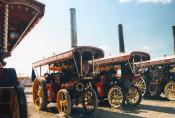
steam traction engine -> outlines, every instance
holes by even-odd
[[[122,58],[127,55],[129,54],[125,52],[124,37],[123,32],[123,28],[122,24],[119,24],[118,27],[119,44],[119,53],[121,53],[121,55],[115,57],[118,57],[121,64],[121,71],[122,69],[123,74],[122,75],[125,73],[126,73],[125,76],[131,77],[133,76],[129,76],[132,74],[130,73],[134,74],[135,78],[134,76],[131,80],[132,84],[133,84],[138,87],[141,91],[142,92],[142,96],[146,95],[145,94],[145,92],[147,88],[146,83],[143,77],[138,74],[137,73],[135,68],[134,67],[134,63],[138,62],[142,63],[142,61],[145,61],[150,60],[150,55],[148,53],[144,52],[143,52],[139,54],[139,51],[133,51],[133,54],[131,53],[130,57],[128,57],[130,58],[126,60],[128,61],[122,60],[120,60],[120,58]],[[129,69],[129,73],[127,72],[123,72],[125,67],[128,72],[128,68]],[[116,65],[120,65],[120,64],[115,64],[112,66]],[[134,52],[135,52],[137,53],[134,54]],[[128,73],[129,75],[126,74]]]
[[[4,0],[0,0],[0,117],[3,118],[27,118],[27,107],[26,98],[24,92],[24,91],[19,85],[15,69],[11,68],[4,68],[5,64],[4,59],[10,56],[11,56],[11,52],[15,49],[20,42],[32,29],[41,18],[44,14],[44,5],[40,3],[33,0]]]
[[[35,74],[33,74],[32,73],[34,82],[32,91],[33,93],[33,100],[34,104],[37,109],[43,110],[47,109],[47,107],[48,103],[53,102],[57,104],[57,108],[59,113],[63,116],[68,116],[70,113],[72,108],[78,107],[79,108],[84,112],[82,113],[90,113],[94,111],[97,107],[97,97],[96,93],[92,87],[91,86],[91,81],[93,80],[94,72],[94,62],[91,66],[88,62],[88,61],[92,60],[93,63],[95,59],[96,59],[105,57],[104,56],[104,52],[100,49],[95,47],[89,46],[77,46],[77,39],[76,22],[75,15],[76,13],[74,8],[70,8],[71,18],[71,49],[63,53],[55,55],[37,62],[33,63],[33,68],[35,68],[35,72],[39,72],[39,74],[36,78]],[[42,73],[42,68],[40,67],[46,67],[44,73]]]
[[[160,96],[161,93],[164,93],[166,97],[170,100],[175,100],[175,55],[174,55],[170,56],[165,56],[160,58],[154,59],[149,60],[142,63],[136,63],[135,65],[137,72],[141,73],[142,74],[144,79],[145,79],[146,85],[147,86],[146,93],[147,97],[148,95],[157,96],[155,97]],[[174,54],[175,54],[175,26],[172,26],[173,31],[174,45]]]
[[[139,75],[138,76],[135,72],[134,63],[142,61],[149,60],[150,58],[149,54],[142,52],[132,51],[134,52],[119,54],[121,55],[105,58],[103,58],[95,61],[95,67],[96,77],[94,81],[95,83],[94,89],[96,90],[99,98],[102,101],[106,99],[108,100],[110,105],[115,108],[122,106],[125,101],[130,105],[133,106],[139,105],[142,99],[142,96],[145,92],[146,88],[144,79]]]
[[[74,105],[74,107],[78,107],[83,110],[83,113],[90,113],[94,111],[97,107],[97,97],[96,93],[93,88],[92,90],[91,83],[92,79],[93,81],[94,65],[91,66],[88,62],[89,60],[93,60],[98,58],[102,58],[104,55],[102,50],[94,47],[84,46],[77,46],[68,51],[64,53],[53,56],[37,62],[33,63],[33,68],[35,68],[35,72],[39,72],[41,74],[40,75],[36,77],[34,81],[32,93],[33,93],[33,101],[36,108],[42,110],[46,110],[47,108],[48,103],[52,102],[57,103],[57,108],[59,112],[62,116],[68,116],[70,113]],[[48,67],[44,70],[40,67]],[[43,70],[44,72],[45,73],[40,72]]]
[[[173,55],[174,56],[169,56],[156,59],[151,59],[153,60],[143,62],[142,64],[138,63],[135,65],[138,70],[142,70],[139,72],[143,73],[143,76],[147,84],[146,83],[148,90],[147,88],[146,93],[147,97],[149,95],[158,96],[162,93],[164,93],[166,97],[170,100],[175,100],[175,64],[175,56]]]

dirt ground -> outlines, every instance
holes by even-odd
[[[126,106],[122,108],[118,109],[113,109],[111,108],[107,105],[100,105],[97,110],[92,114],[87,115],[83,115],[79,110],[78,112],[75,108],[72,112],[70,118],[175,118],[175,101],[169,101],[162,95],[161,97],[157,98],[144,98],[139,106],[135,107],[130,107]],[[62,118],[57,111],[55,104],[50,104],[48,110],[44,112],[43,111],[39,111],[35,109],[33,103],[32,104],[31,88],[27,88],[25,89],[26,93],[28,102],[28,110],[29,118]]]

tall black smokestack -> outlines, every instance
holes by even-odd
[[[71,24],[71,46],[72,48],[77,46],[77,33],[76,20],[76,12],[75,8],[71,8],[70,10]]]
[[[119,43],[119,49],[120,53],[125,53],[124,39],[123,33],[123,29],[122,24],[120,24],[118,25],[118,29]]]
[[[173,31],[173,35],[174,45],[174,56],[175,54],[175,26],[172,26]]]

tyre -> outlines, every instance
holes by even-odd
[[[145,77],[135,77],[132,81],[133,85],[137,86],[141,91],[142,95],[143,96],[144,96],[147,90],[147,86],[146,81],[144,78]]]
[[[115,86],[111,88],[108,93],[108,98],[109,104],[112,106],[110,107],[117,108],[121,107],[124,103],[123,91],[122,91],[121,87],[117,86]]]
[[[34,83],[32,87],[33,102],[35,107],[40,110],[46,110],[47,108],[47,102],[48,104],[47,97],[46,84],[46,80],[43,80],[35,79]]]
[[[143,93],[142,95],[143,97],[147,97],[150,96],[149,87],[150,82],[150,78],[146,77],[148,76],[143,76],[144,81],[145,79],[146,86],[146,90],[143,96]]]
[[[67,90],[66,89],[62,89],[58,91],[60,92],[57,93],[57,101],[56,99],[57,104],[57,108],[60,115],[65,117],[70,115],[72,107],[71,103],[71,99],[69,94]]]
[[[27,108],[27,104],[26,97],[24,91],[24,89],[20,87],[15,87],[13,91],[11,91],[10,100],[9,104],[10,108],[9,106],[10,110],[9,108],[9,114],[11,118],[28,118]]]
[[[26,97],[24,91],[24,89],[20,87],[16,87],[16,92],[18,100],[19,108],[19,113],[20,117],[18,118],[27,118],[28,117],[27,108],[27,102]]]
[[[8,87],[13,86],[17,86],[18,85],[16,72],[15,69],[11,68],[4,68],[3,71],[3,77],[0,81],[0,86]]]
[[[164,88],[164,93],[167,98],[167,99],[171,100],[175,100],[175,82],[173,81],[171,81],[167,83]]]
[[[130,86],[132,87],[128,88],[127,93],[126,91],[125,99],[128,105],[132,106],[136,106],[139,105],[142,99],[142,94],[140,89],[136,86]]]
[[[85,90],[85,93],[84,91],[82,99],[83,113],[85,114],[89,114],[93,112],[97,109],[98,103],[97,98],[98,100],[98,97],[95,91],[95,90],[90,88],[90,89]]]

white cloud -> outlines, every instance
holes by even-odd
[[[126,3],[131,2],[144,3],[158,3],[167,4],[172,3],[172,0],[119,0],[119,3]]]
[[[133,0],[119,0],[119,3],[124,3],[131,2]]]
[[[143,3],[160,3],[167,4],[172,2],[172,0],[137,0],[138,2]]]

